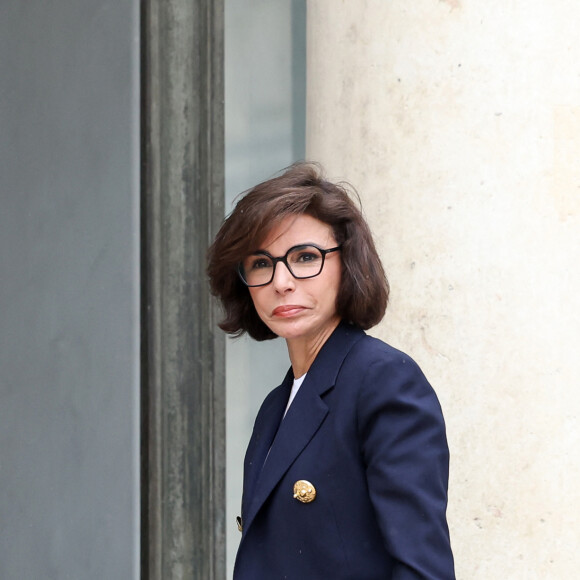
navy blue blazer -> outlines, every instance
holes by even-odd
[[[242,536],[235,564],[234,580],[451,580],[455,578],[446,517],[449,456],[443,418],[437,397],[416,363],[405,354],[343,322],[320,350],[286,416],[282,419],[293,381],[291,370],[282,384],[267,396],[257,416],[245,459],[242,507]],[[294,484],[301,479],[310,482],[316,491],[316,498],[307,504],[294,498]]]

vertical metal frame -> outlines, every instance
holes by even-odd
[[[142,414],[142,578],[149,580],[190,579],[221,580],[225,578],[225,411],[224,336],[216,326],[217,312],[205,279],[206,250],[223,218],[224,174],[223,0],[143,0],[141,6],[142,78]]]

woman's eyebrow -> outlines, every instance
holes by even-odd
[[[318,248],[320,248],[319,244],[314,242],[305,242],[290,246],[282,256],[286,255],[290,250],[306,247],[312,246]],[[258,249],[251,253],[250,255],[267,255],[270,257],[275,257],[271,253],[266,250]]]

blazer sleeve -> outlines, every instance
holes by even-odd
[[[367,367],[358,396],[357,407],[358,434],[365,463],[369,492],[386,548],[396,562],[391,580],[453,580],[455,576],[446,517],[449,455],[442,412],[436,395],[419,368],[412,359],[397,350],[397,354],[374,362]]]

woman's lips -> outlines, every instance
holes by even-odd
[[[304,307],[297,305],[284,305],[278,307],[273,310],[272,315],[279,317],[290,317],[295,315],[306,309]]]

